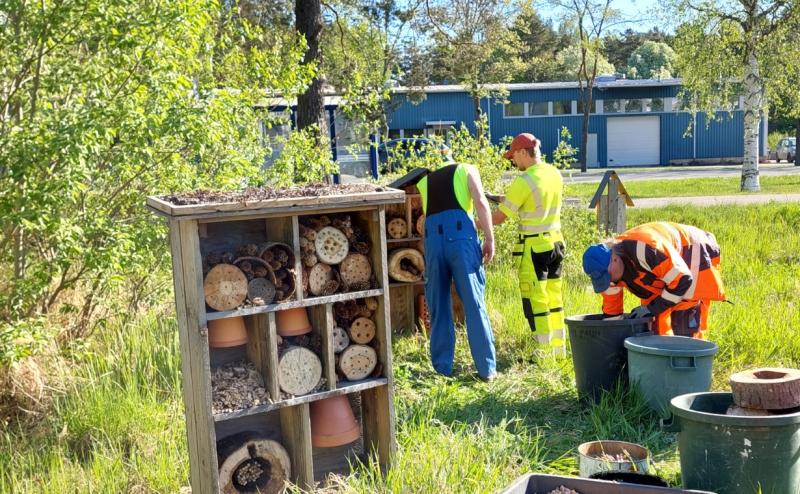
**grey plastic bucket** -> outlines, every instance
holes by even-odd
[[[676,396],[709,390],[711,386],[713,357],[718,351],[718,346],[713,342],[680,336],[639,336],[625,339],[624,345],[628,352],[628,374],[631,385],[636,386],[650,407],[665,419],[670,416],[670,400]]]
[[[689,489],[704,489],[726,494],[796,494],[800,492],[800,412],[766,416],[748,416],[726,415],[727,408],[733,403],[732,394],[725,392],[706,392],[683,395],[673,398],[670,405],[673,415],[672,430],[679,431],[678,441],[683,487]]]
[[[588,314],[566,317],[566,324],[568,329],[578,395],[585,402],[599,402],[603,391],[612,391],[620,380],[623,385],[627,385],[627,353],[624,347],[625,338],[650,332],[652,318],[622,319],[605,319],[602,314]]]

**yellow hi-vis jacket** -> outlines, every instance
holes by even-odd
[[[563,181],[560,172],[554,167],[546,163],[540,163],[530,167],[513,181],[507,190],[504,200],[498,207],[508,217],[519,217],[519,232],[521,236],[561,230],[560,215],[562,199]]]

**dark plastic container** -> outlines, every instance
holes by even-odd
[[[603,391],[612,391],[619,381],[624,385],[628,384],[627,365],[627,352],[624,346],[625,338],[650,333],[652,318],[622,319],[608,320],[601,314],[573,315],[565,319],[569,334],[578,395],[583,401],[598,403]]]
[[[766,416],[750,416],[726,415],[727,408],[733,403],[732,394],[725,392],[706,392],[681,395],[670,400],[674,419],[670,429],[679,431],[678,442],[680,456],[682,483],[686,488],[713,489],[725,494],[795,494],[800,493],[800,412]]]
[[[586,479],[574,477],[538,474],[527,474],[520,477],[499,494],[547,494],[561,486],[578,491],[582,494],[676,494],[681,493],[690,494],[716,494],[712,492],[680,489],[613,482],[604,480]]]
[[[640,485],[665,487],[669,487],[669,484],[658,476],[632,472],[600,472],[590,476],[591,479],[596,479]]]

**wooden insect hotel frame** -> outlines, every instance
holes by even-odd
[[[373,455],[384,468],[390,464],[395,448],[390,310],[386,232],[386,207],[406,200],[402,191],[361,184],[357,186],[329,186],[306,189],[288,189],[263,197],[224,195],[193,201],[181,201],[181,196],[147,198],[148,207],[168,221],[179,334],[191,482],[193,493],[281,492],[288,481],[303,489],[312,489],[332,473],[347,473],[352,462]],[[311,265],[322,263],[308,246],[331,220],[344,235],[319,235],[327,244],[316,247],[335,250],[337,237],[351,239],[343,253],[352,261],[324,269],[316,295],[308,290]],[[330,435],[323,423],[337,406],[354,425],[339,436]],[[344,265],[357,265],[359,269],[343,277]],[[329,261],[331,252],[315,252]],[[286,320],[299,315],[299,326]]]

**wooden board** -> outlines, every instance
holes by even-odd
[[[226,213],[241,214],[253,211],[265,212],[272,211],[291,213],[313,212],[332,207],[367,207],[383,204],[404,202],[404,192],[399,190],[383,187],[382,191],[340,195],[272,199],[249,202],[211,203],[207,204],[179,206],[168,202],[156,196],[147,197],[147,206],[155,211],[173,217],[182,217],[191,215],[195,218],[215,217]]]
[[[334,294],[329,296],[311,297],[305,299],[261,306],[256,306],[246,307],[229,311],[208,312],[206,316],[207,320],[211,320],[264,313],[272,313],[279,310],[301,307],[308,307],[313,305],[332,304],[336,302],[352,300],[361,298],[381,296],[384,293],[382,289],[369,290]]]
[[[281,427],[284,439],[283,444],[290,456],[292,472],[292,481],[302,489],[313,490],[314,484],[309,405],[304,403],[296,406],[281,408],[280,414]]]
[[[368,454],[376,455],[380,464],[385,468],[392,464],[396,450],[395,425],[395,414],[393,404],[393,392],[391,384],[369,389],[361,392],[364,445]]]
[[[323,370],[323,376],[326,380],[326,389],[331,390],[336,389],[335,357],[334,353],[332,332],[334,324],[333,312],[331,303],[326,305],[312,306],[309,315],[313,330],[313,333],[319,335],[321,342],[321,359]]]
[[[254,364],[264,379],[265,387],[271,399],[276,402],[280,397],[275,369],[277,368],[277,349],[274,316],[274,312],[269,314],[259,314],[244,318],[248,334],[247,352],[248,360]]]
[[[198,227],[195,221],[178,222],[170,221],[170,230],[175,286],[176,308],[181,344],[181,361],[183,380],[183,393],[187,430],[187,438],[190,460],[190,478],[193,490],[200,492],[216,492],[218,481],[215,429],[211,411],[211,393],[210,362],[206,322]]]

